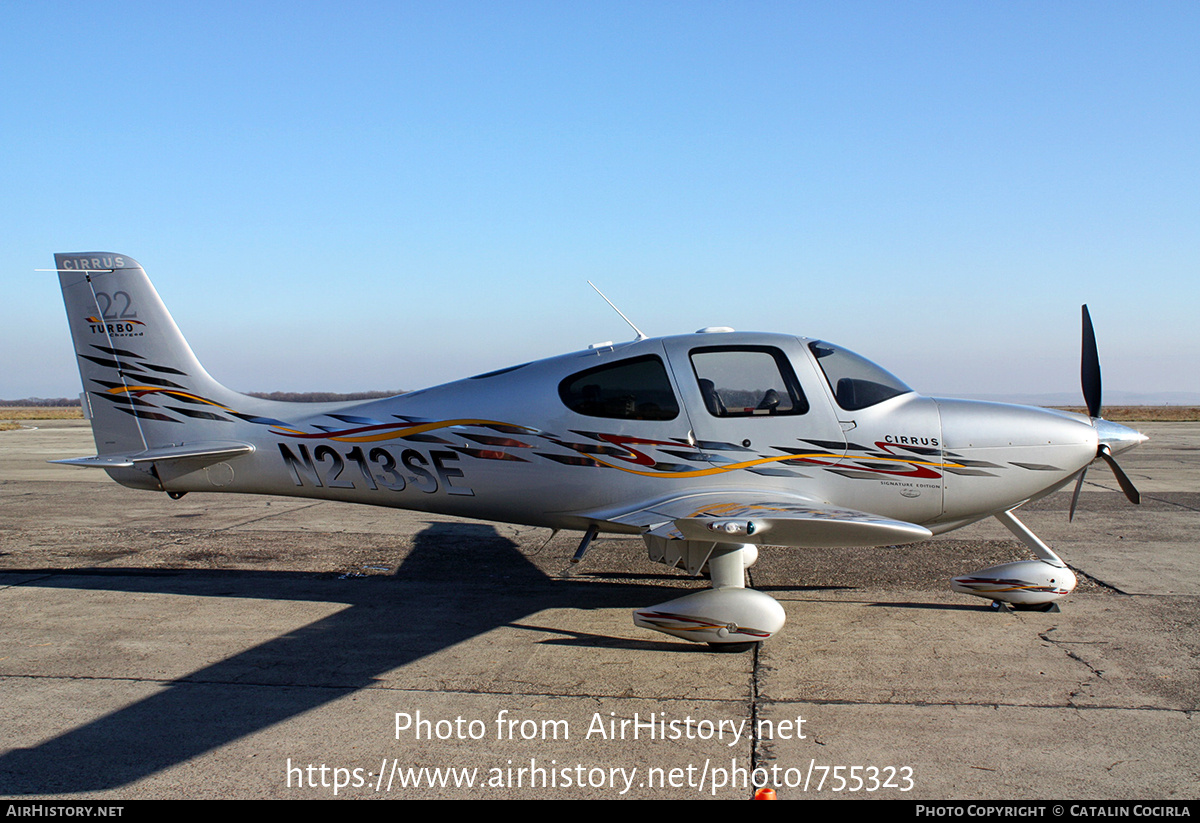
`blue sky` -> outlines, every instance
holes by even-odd
[[[80,390],[56,282],[48,269],[55,251],[111,251],[142,262],[208,371],[233,388],[252,391],[410,389],[633,334],[584,282],[590,278],[648,334],[675,334],[714,324],[826,338],[873,358],[926,394],[1078,393],[1079,304],[1089,302],[1098,333],[1107,392],[1200,392],[1200,4],[1071,2],[837,3],[687,2],[149,3],[9,2],[0,5],[2,251],[9,297],[0,397],[73,395]]]

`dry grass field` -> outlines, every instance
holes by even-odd
[[[1193,422],[1200,421],[1200,407],[1188,406],[1114,406],[1104,408],[1102,414],[1105,419],[1114,422]],[[1062,410],[1087,414],[1085,407],[1061,407]]]
[[[73,419],[82,419],[82,411],[78,406],[48,407],[24,406],[14,406],[12,407],[0,407],[0,420],[16,421],[23,420]]]
[[[31,421],[57,419],[82,419],[82,412],[80,408],[67,406],[62,407],[13,406],[9,407],[0,407],[0,432],[23,428],[23,424]]]

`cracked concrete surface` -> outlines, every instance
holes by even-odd
[[[338,797],[611,797],[613,769],[637,769],[626,797],[746,797],[752,790],[737,779],[758,769],[780,779],[779,797],[1194,799],[1200,792],[1200,734],[1196,727],[1200,668],[1200,426],[1188,424],[1145,425],[1151,441],[1120,460],[1143,494],[1143,506],[1129,507],[1102,466],[1089,473],[1074,524],[1067,521],[1069,490],[1022,509],[1022,520],[1076,568],[1082,582],[1058,614],[989,612],[984,602],[948,591],[950,577],[1026,555],[1000,525],[989,521],[915,546],[799,552],[765,548],[752,580],[786,607],[788,627],[753,654],[721,655],[634,628],[630,612],[703,584],[648,562],[640,540],[597,538],[583,565],[569,563],[580,535],[307,500],[191,495],[179,501],[120,488],[98,473],[43,464],[46,459],[90,452],[90,437],[79,426],[0,434],[0,764],[0,795],[47,797],[333,797],[333,786],[302,786],[287,763],[363,770],[371,779],[339,790]],[[596,719],[651,719],[745,723],[749,733],[734,742],[699,737],[611,739],[587,732]],[[501,787],[376,789],[375,775],[396,766],[500,770]],[[481,739],[396,737],[395,714],[419,714],[431,723],[479,720],[487,731]],[[565,722],[570,739],[500,739],[495,719],[502,713],[521,722]],[[528,780],[551,763],[585,785],[529,786]],[[874,788],[832,790],[837,765],[878,781]]]

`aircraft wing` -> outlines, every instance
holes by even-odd
[[[609,522],[641,527],[649,535],[669,539],[683,539],[726,543],[807,547],[874,546],[909,543],[931,538],[933,533],[919,525],[829,504],[757,491],[731,491],[693,494],[666,499],[625,513],[605,513]]]

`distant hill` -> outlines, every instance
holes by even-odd
[[[358,401],[385,398],[403,394],[403,391],[367,391],[369,392],[346,393],[318,392],[273,392],[269,393],[245,392],[250,396],[271,400],[289,402],[325,402]]]
[[[1106,390],[1103,395],[1104,406],[1200,406],[1200,393],[1192,392],[1170,392],[1142,393]],[[1081,392],[1059,392],[1043,394],[962,394],[953,396],[969,399],[1049,407],[1078,406],[1082,404]]]

